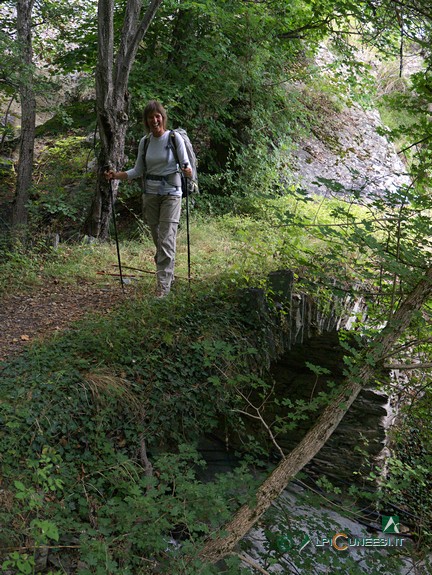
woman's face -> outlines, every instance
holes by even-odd
[[[162,136],[165,131],[164,123],[164,119],[162,115],[158,112],[151,112],[146,118],[147,125],[154,137],[158,137]]]

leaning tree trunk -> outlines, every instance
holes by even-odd
[[[112,209],[109,184],[102,174],[108,167],[118,171],[124,168],[124,149],[129,110],[128,80],[138,47],[163,0],[151,0],[143,18],[139,18],[143,0],[127,0],[118,53],[114,57],[114,29],[113,25],[114,7],[114,0],[99,0],[98,7],[98,62],[96,72],[96,86],[97,114],[101,148],[98,159],[98,169],[96,189],[89,215],[86,222],[86,230],[89,235],[103,239],[108,237]],[[118,182],[113,182],[113,195],[116,199]]]
[[[224,525],[217,536],[211,539],[198,554],[198,558],[205,562],[214,563],[231,553],[238,541],[244,537],[296,475],[321,449],[336,428],[363,387],[369,383],[384,359],[388,358],[394,345],[408,327],[413,317],[432,295],[432,266],[397,310],[388,324],[376,338],[370,343],[350,370],[345,384],[338,395],[324,411],[315,424],[296,448],[285,457],[259,488],[252,504],[247,504],[240,508],[231,521]]]
[[[21,125],[19,159],[17,170],[17,184],[12,216],[12,224],[15,229],[23,227],[27,224],[27,204],[32,183],[34,148],[36,112],[36,106],[33,82],[33,70],[32,30],[31,17],[34,0],[17,0],[17,36],[22,57],[23,69],[21,76],[20,87],[21,111]]]

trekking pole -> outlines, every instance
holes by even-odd
[[[121,262],[120,251],[118,237],[116,221],[116,217],[114,203],[114,196],[113,192],[112,179],[109,180],[110,194],[111,202],[114,227],[114,230],[116,246],[118,261],[119,273],[121,285],[123,293],[125,293],[123,278]]]
[[[190,245],[190,237],[189,214],[189,194],[187,190],[187,181],[186,184],[186,217],[187,239],[187,250],[188,272],[188,281],[189,291],[191,288],[191,268]],[[187,168],[188,164],[187,162],[183,164],[183,168]]]

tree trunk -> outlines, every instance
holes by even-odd
[[[17,174],[17,181],[16,192],[12,216],[12,224],[14,228],[24,227],[27,223],[27,204],[32,183],[36,112],[36,106],[33,82],[33,67],[32,32],[31,17],[34,0],[17,0],[17,35],[23,63],[23,71],[20,77],[21,121],[20,147]]]
[[[258,489],[254,504],[242,506],[231,521],[221,528],[219,536],[208,541],[197,557],[204,562],[215,563],[231,552],[239,540],[243,538],[295,476],[318,452],[325,444],[344,416],[362,388],[371,381],[377,368],[389,355],[393,346],[408,327],[415,313],[419,311],[432,294],[432,266],[427,271],[415,288],[406,298],[382,332],[369,344],[347,374],[347,380],[339,394],[324,411],[315,424],[296,448],[285,457]]]
[[[124,159],[124,149],[130,103],[129,94],[127,90],[130,71],[139,45],[163,0],[152,0],[140,21],[140,13],[143,0],[128,0],[126,7],[118,53],[114,58],[114,31],[113,24],[114,4],[113,0],[99,0],[98,7],[98,62],[96,72],[96,91],[98,124],[101,146],[101,150],[98,159],[98,169],[96,190],[85,226],[87,234],[105,240],[108,236],[112,209],[109,184],[102,174],[109,167],[117,171],[123,169]],[[118,182],[113,182],[113,195],[115,200],[117,194]]]

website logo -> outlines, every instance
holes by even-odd
[[[382,516],[382,529],[383,533],[398,534],[400,533],[399,521],[399,517],[397,516]]]
[[[395,536],[400,534],[401,530],[399,522],[399,516],[381,516],[382,524],[383,537],[375,537],[353,536],[347,532],[339,531],[334,534],[328,534],[325,536],[318,534],[312,536],[302,531],[298,531],[294,533],[277,534],[274,541],[275,547],[282,554],[295,552],[300,553],[309,546],[317,548],[332,548],[340,553],[356,547],[364,548],[373,547],[377,548],[390,547],[403,547],[405,539]]]

